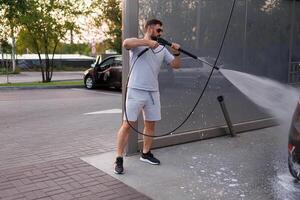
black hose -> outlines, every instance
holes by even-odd
[[[134,128],[128,120],[128,118],[126,110],[127,87],[128,87],[129,78],[136,62],[142,54],[136,58],[132,65],[127,78],[125,90],[124,110],[126,120],[130,127],[136,132],[144,136],[156,138],[154,137],[161,137],[166,136],[172,134],[181,127],[183,126],[183,125],[189,118],[193,113],[198,105],[205,91],[212,76],[215,69],[221,53],[223,48],[223,47],[226,37],[231,20],[234,9],[236,2],[236,0],[233,0],[232,6],[230,12],[225,30],[223,34],[223,37],[220,44],[217,56],[215,60],[212,68],[208,78],[203,89],[192,110],[183,121],[181,124],[172,130],[166,133],[162,134],[158,136],[145,134]]]

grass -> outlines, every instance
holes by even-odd
[[[21,83],[10,83],[0,84],[0,87],[6,86],[19,87],[33,87],[50,86],[84,86],[84,84],[82,80],[77,80],[79,81],[53,81],[45,83],[41,82],[37,82]]]

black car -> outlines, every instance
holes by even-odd
[[[300,181],[300,100],[299,100],[295,111],[293,117],[290,129],[288,147],[288,164],[289,170],[292,176],[296,178],[296,179]]]
[[[96,61],[92,64],[90,68],[84,72],[84,78],[83,76],[85,87],[88,89],[92,89],[98,87],[113,87],[117,89],[121,89],[122,85],[122,56],[120,55],[115,55],[107,58],[100,62],[100,57],[97,57]]]

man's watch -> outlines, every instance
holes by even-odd
[[[178,54],[172,54],[175,56],[180,56],[180,53],[176,53]]]

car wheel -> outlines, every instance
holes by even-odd
[[[289,170],[292,176],[298,180],[299,182],[300,180],[300,166],[295,160],[293,154],[295,152],[291,151],[293,152],[289,154],[288,159],[288,164]]]
[[[91,76],[87,76],[85,79],[84,83],[86,88],[88,89],[92,89],[95,88],[95,84],[93,78]]]

